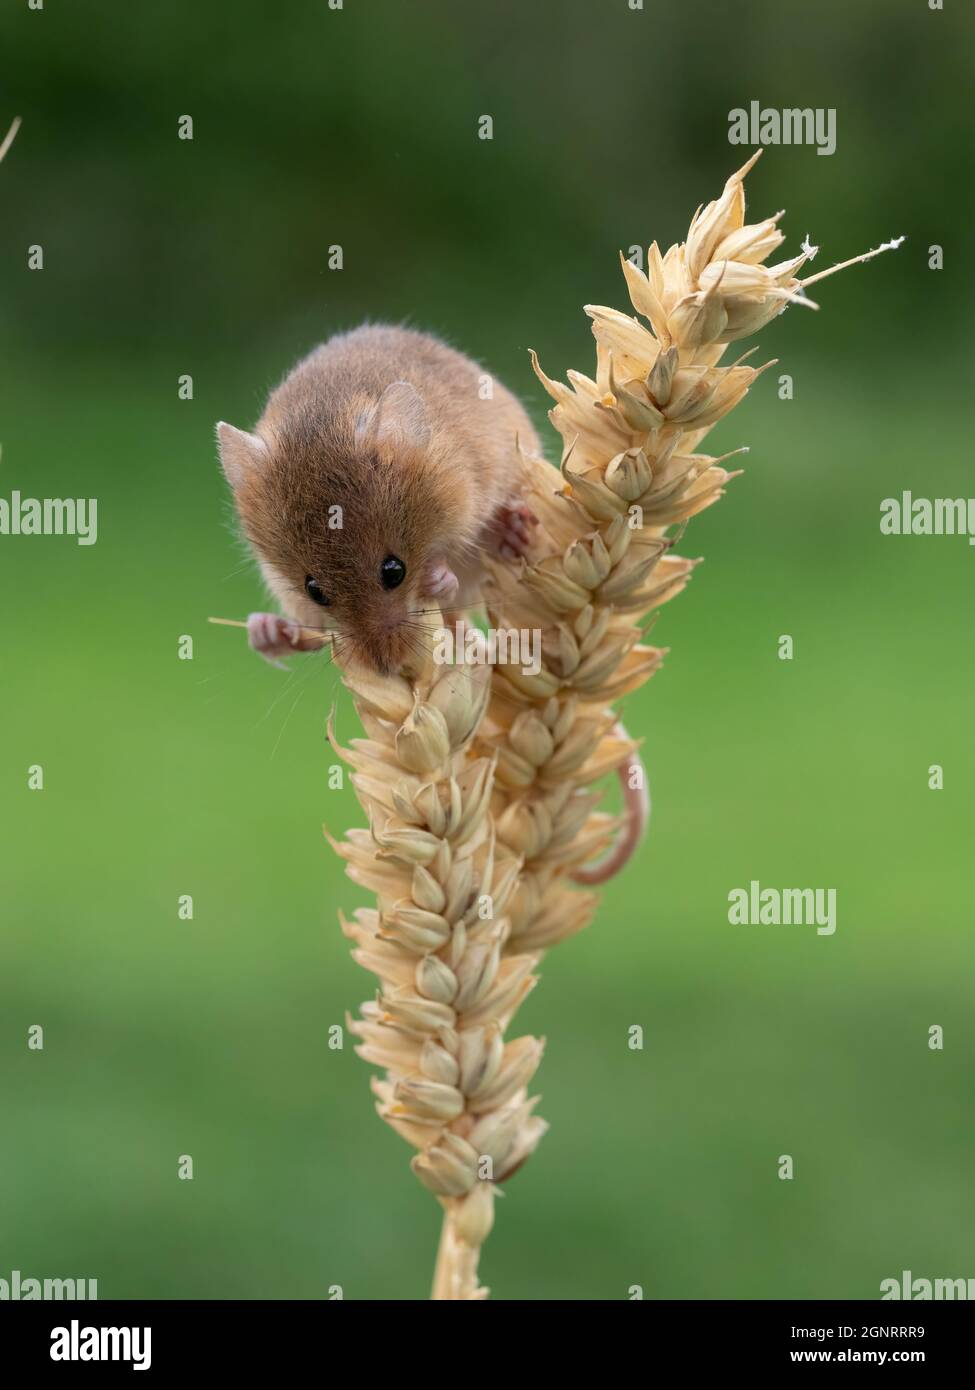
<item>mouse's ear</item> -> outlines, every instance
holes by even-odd
[[[264,441],[255,434],[240,430],[225,422],[218,422],[217,431],[221,464],[226,477],[232,488],[236,490],[250,471],[260,465],[267,455],[267,447]]]
[[[424,401],[415,387],[404,381],[396,381],[384,390],[377,404],[360,416],[356,429],[356,443],[364,442],[422,448],[430,442],[431,428]]]

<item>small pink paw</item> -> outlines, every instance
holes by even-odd
[[[457,577],[451,569],[444,563],[433,564],[428,572],[424,588],[425,594],[440,599],[449,599],[455,595],[459,588],[459,582]]]
[[[538,519],[524,503],[515,499],[501,505],[496,512],[492,528],[496,541],[498,552],[502,558],[513,560],[527,556],[531,545],[533,529],[538,525]]]
[[[281,667],[279,658],[298,649],[301,638],[301,631],[298,626],[277,614],[265,613],[251,613],[248,617],[247,624],[248,640],[252,649],[272,664]]]

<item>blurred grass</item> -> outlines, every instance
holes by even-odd
[[[778,402],[769,375],[723,432],[753,441],[748,470],[716,508],[693,523],[682,549],[708,556],[687,592],[663,612],[654,638],[673,647],[666,667],[625,714],[644,733],[656,808],[651,836],[636,865],[609,887],[596,925],[551,955],[518,1023],[551,1039],[539,1081],[552,1133],[509,1191],[485,1257],[485,1276],[501,1297],[620,1297],[636,1282],[652,1297],[870,1297],[891,1271],[965,1269],[972,1206],[969,882],[971,649],[959,636],[970,554],[963,539],[904,541],[879,537],[877,486],[855,461],[882,455],[893,491],[926,478],[932,494],[960,492],[963,426],[945,398],[942,460],[923,460],[926,426],[891,395],[844,416],[824,403],[838,386],[826,363],[800,370],[797,400]],[[16,457],[29,439],[56,496],[79,477],[101,500],[101,540],[87,551],[50,538],[16,542],[17,650],[6,674],[3,754],[7,1003],[3,1016],[6,1193],[2,1244],[9,1267],[97,1275],[103,1296],[319,1296],[339,1282],[348,1297],[423,1296],[434,1245],[435,1209],[406,1171],[407,1150],[372,1115],[364,1065],[327,1047],[327,1031],[370,987],[347,956],[334,911],[361,901],[318,834],[361,820],[348,792],[328,791],[323,716],[337,692],[334,674],[313,659],[286,678],[253,660],[236,632],[207,627],[206,614],[243,615],[259,593],[220,517],[224,503],[208,436],[214,401],[162,404],[141,372],[113,368],[109,417],[87,384],[46,414],[34,376],[18,382],[6,437]],[[836,886],[839,929],[827,940],[804,928],[729,928],[727,890],[755,877],[764,884]],[[26,765],[44,763],[45,792],[26,791]],[[25,1028],[44,1023],[45,1052],[26,1051]],[[946,764],[945,791],[926,790],[929,763]],[[796,661],[776,659],[779,633],[795,635]],[[194,1182],[176,1181],[177,1155],[194,1155]],[[795,1156],[796,1181],[776,1179],[778,1154]],[[945,1053],[926,1048],[931,1023],[945,1027]],[[138,438],[138,477],[116,462]],[[194,661],[175,659],[180,634],[195,637]],[[181,893],[194,894],[194,921],[176,920]],[[645,1051],[628,1051],[627,1028],[644,1027]]]
[[[963,539],[880,538],[879,501],[888,494],[969,495],[966,297],[954,198],[972,154],[960,130],[963,15],[919,18],[915,6],[828,3],[808,26],[805,6],[691,4],[640,16],[580,4],[464,14],[445,6],[350,5],[327,31],[317,3],[273,26],[249,3],[230,16],[179,0],[163,18],[92,4],[1,21],[22,57],[9,91],[26,124],[2,179],[4,405],[0,493],[98,496],[99,544],[45,538],[0,540],[8,639],[0,726],[3,964],[0,980],[0,1271],[97,1277],[102,1297],[318,1297],[423,1298],[433,1266],[437,1208],[407,1171],[408,1149],[373,1116],[365,1066],[327,1037],[372,986],[348,957],[335,912],[361,901],[319,833],[362,821],[349,791],[328,791],[324,715],[335,698],[344,738],[353,716],[329,669],[310,658],[285,678],[249,655],[239,633],[206,625],[208,614],[239,617],[260,601],[257,580],[232,534],[211,438],[215,419],[251,424],[265,389],[315,338],[355,319],[411,316],[485,359],[543,417],[545,402],[526,365],[528,342],[553,376],[593,361],[583,301],[624,305],[616,248],[675,236],[736,161],[724,142],[728,107],[751,100],[838,105],[838,154],[770,150],[752,177],[751,206],[762,213],[788,204],[789,249],[809,230],[829,260],[906,231],[904,250],[820,288],[821,314],[788,313],[765,333],[759,353],[782,358],[713,440],[753,448],[725,500],[692,524],[681,550],[707,559],[653,632],[672,652],[663,671],[625,710],[630,730],[643,734],[655,805],[652,834],[587,931],[550,955],[518,1026],[550,1039],[538,1083],[552,1131],[506,1193],[482,1269],[499,1298],[620,1298],[638,1282],[648,1297],[871,1297],[904,1267],[943,1277],[969,1274],[973,1108],[971,1095],[972,553]],[[727,893],[750,881],[838,889],[838,931],[728,926]],[[474,169],[471,129],[480,110],[495,111],[499,137]],[[347,271],[326,281],[324,247],[345,241]],[[25,243],[48,246],[44,275],[21,272]],[[192,148],[173,136],[179,112],[198,113]],[[947,244],[946,271],[926,270],[930,242]],[[796,400],[776,398],[779,371],[795,376]],[[45,765],[44,793],[26,791],[32,762]],[[946,766],[945,791],[926,790],[932,762]],[[176,377],[189,371],[196,398],[177,401]],[[45,1051],[24,1046],[32,1023],[44,1024]],[[178,1155],[194,1156],[194,1181],[177,1181]],[[795,1157],[795,1182],[775,1176],[782,1153]],[[793,663],[775,656],[784,632],[797,641]],[[194,636],[194,660],[177,661],[179,635]],[[945,1027],[944,1053],[926,1047],[933,1023]],[[182,893],[194,895],[194,921],[176,918]],[[626,1047],[631,1024],[645,1028],[643,1052]]]

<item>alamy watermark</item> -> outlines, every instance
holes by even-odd
[[[84,1362],[131,1361],[134,1371],[148,1370],[151,1366],[151,1327],[109,1327],[83,1326],[74,1318],[68,1326],[58,1326],[51,1330],[50,1359],[54,1361],[79,1361]]]
[[[758,880],[751,880],[748,888],[734,888],[728,892],[728,921],[733,925],[816,925],[818,935],[832,935],[836,928],[836,890],[819,888],[762,888]]]
[[[934,1301],[975,1300],[975,1279],[955,1278],[936,1278],[932,1280],[924,1278],[915,1278],[910,1270],[903,1270],[899,1278],[891,1277],[883,1279],[880,1285],[882,1300]]]
[[[836,108],[762,108],[759,101],[753,99],[747,108],[735,108],[728,112],[729,130],[728,139],[731,144],[755,146],[780,145],[816,145],[818,155],[832,155],[836,148]]]
[[[0,1301],[64,1300],[71,1301],[97,1301],[97,1279],[84,1279],[37,1278],[22,1275],[21,1271],[14,1269],[9,1279],[0,1278]]]
[[[536,677],[541,671],[541,629],[489,628],[484,632],[460,620],[451,627],[442,627],[435,630],[433,637],[433,661],[439,665],[451,665],[462,662],[473,665],[505,665],[520,667],[523,675]]]
[[[880,530],[882,535],[968,535],[969,545],[975,545],[975,498],[933,498],[916,497],[909,491],[903,491],[900,497],[885,498],[880,504]]]
[[[9,499],[0,496],[0,536],[62,535],[75,536],[79,545],[94,545],[97,540],[97,498],[43,498],[25,497],[15,489]]]

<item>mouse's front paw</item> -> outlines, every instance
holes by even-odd
[[[424,594],[439,600],[444,599],[450,600],[459,590],[459,580],[452,570],[443,562],[433,563],[427,573],[423,587]]]
[[[270,613],[252,613],[248,616],[247,625],[248,640],[252,649],[272,664],[282,667],[279,658],[292,653],[298,646],[301,635],[300,627],[279,615]]]

